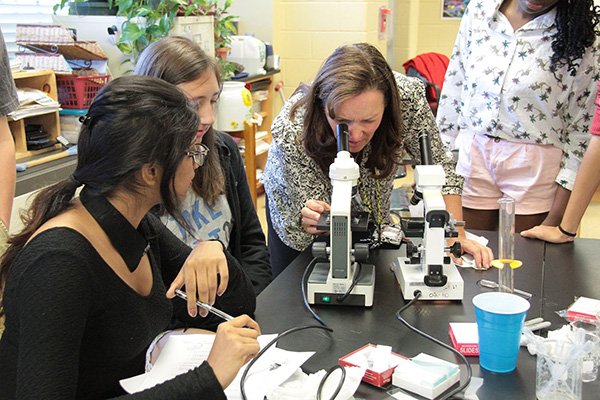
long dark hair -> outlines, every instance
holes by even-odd
[[[557,32],[552,43],[552,48],[554,52],[551,58],[551,71],[555,72],[560,68],[566,65],[571,75],[575,75],[579,64],[576,60],[581,59],[587,48],[593,45],[600,32],[596,29],[598,25],[600,12],[599,7],[595,6],[593,0],[561,0],[556,4],[557,9],[556,20]]]
[[[291,108],[289,117],[294,118],[295,111],[301,106],[305,106],[302,140],[306,152],[326,174],[337,153],[336,139],[328,123],[326,115],[335,116],[334,107],[345,100],[370,90],[380,90],[384,95],[385,108],[382,120],[371,141],[371,152],[365,164],[374,178],[381,179],[389,177],[397,168],[397,154],[402,147],[404,134],[402,130],[400,100],[397,85],[392,70],[383,56],[374,46],[364,43],[340,46],[326,60],[311,85],[302,85],[298,88],[306,95]]]
[[[214,58],[206,54],[198,45],[188,38],[180,36],[168,36],[157,41],[146,47],[139,57],[134,70],[134,74],[151,76],[162,79],[172,84],[177,85],[199,79],[206,71],[213,72],[221,89],[222,83],[219,66]],[[225,192],[225,177],[220,164],[219,153],[215,148],[215,133],[212,127],[203,136],[202,141],[210,150],[204,165],[197,169],[193,181],[193,190],[209,204],[215,203],[217,197]]]
[[[81,183],[90,189],[93,194],[109,197],[118,189],[135,193],[139,188],[137,174],[145,164],[154,163],[162,167],[160,193],[164,207],[182,226],[187,226],[179,210],[179,201],[175,192],[174,182],[177,171],[196,134],[199,121],[197,111],[188,106],[186,98],[178,88],[162,80],[144,76],[125,76],[112,81],[100,90],[90,107],[81,129],[78,144],[78,161],[72,179],[65,179],[39,192],[27,212],[22,215],[24,226],[22,231],[9,239],[9,246],[0,263],[0,288],[3,292],[6,275],[15,258],[31,237],[43,224],[72,207],[74,194]]]

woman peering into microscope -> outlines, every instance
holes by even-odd
[[[267,164],[261,180],[264,184],[267,200],[268,244],[274,276],[282,272],[294,258],[324,232],[317,230],[317,222],[322,212],[328,210],[332,192],[328,171],[337,153],[335,130],[339,123],[347,124],[349,129],[349,149],[360,168],[359,190],[363,208],[377,224],[388,223],[394,176],[405,149],[417,164],[420,159],[419,134],[426,132],[431,134],[433,162],[443,165],[446,175],[446,184],[442,191],[448,210],[457,221],[462,219],[460,195],[463,181],[454,171],[454,162],[440,140],[437,126],[425,98],[425,89],[420,81],[393,72],[380,52],[374,46],[364,43],[340,46],[324,63],[311,85],[302,84],[285,104],[272,125],[273,140],[270,147]],[[493,255],[490,249],[466,238],[463,230],[459,227],[459,238],[464,252],[472,254],[479,267],[489,267]]]

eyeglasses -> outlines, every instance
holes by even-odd
[[[196,144],[194,145],[196,149],[197,150],[191,151],[186,151],[185,156],[191,157],[196,164],[200,167],[202,167],[203,166],[207,156],[209,152],[209,148],[206,145],[202,144]]]

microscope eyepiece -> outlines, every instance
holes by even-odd
[[[348,128],[347,124],[338,124],[337,127],[337,148],[338,152],[343,151],[348,151],[349,153],[349,138]]]

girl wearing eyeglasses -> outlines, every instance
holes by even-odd
[[[197,142],[203,144],[196,158],[202,165],[197,170],[183,205],[183,216],[191,228],[191,235],[170,215],[163,216],[162,220],[172,232],[194,249],[194,253],[199,256],[193,260],[199,264],[204,272],[198,284],[197,291],[200,300],[210,304],[227,292],[237,292],[237,288],[227,279],[228,275],[225,251],[230,251],[252,282],[255,294],[259,293],[273,280],[265,238],[251,196],[242,159],[237,145],[230,136],[213,128],[215,108],[222,86],[218,66],[214,58],[207,55],[196,43],[185,37],[171,36],[155,41],[143,51],[137,62],[134,74],[154,76],[176,85],[183,91],[191,105],[196,108],[200,117],[200,123],[196,134]],[[179,314],[185,325],[207,327],[193,315],[196,309],[194,303],[188,301],[189,315]],[[225,310],[233,315],[237,315],[255,304],[255,299],[248,299],[238,296],[237,301],[243,304],[231,304],[232,309],[237,306],[245,308],[240,310]]]
[[[0,264],[0,313],[6,315],[6,329],[0,341],[0,399],[107,399],[126,395],[118,381],[144,373],[146,351],[153,339],[169,325],[173,310],[171,299],[179,285],[175,281],[192,250],[173,235],[150,210],[160,204],[182,225],[186,224],[179,207],[187,192],[197,166],[194,161],[198,117],[178,88],[159,79],[143,76],[126,76],[113,80],[100,90],[89,109],[79,136],[77,167],[70,177],[44,189],[35,197],[25,219],[23,231],[11,238],[9,247]],[[226,399],[223,389],[230,384],[241,367],[259,351],[259,325],[246,314],[219,325],[214,344],[206,361],[182,375],[138,394],[143,399],[180,399],[187,398]],[[230,268],[230,280],[246,280],[251,294],[251,284],[240,269]],[[186,268],[186,290],[202,278]],[[235,265],[235,259],[227,255],[228,264]],[[82,186],[81,194],[75,198],[76,189]]]

